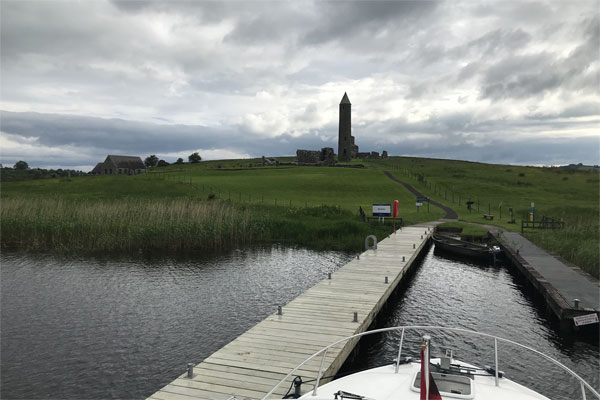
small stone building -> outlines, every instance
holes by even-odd
[[[97,164],[95,168],[92,170],[92,174],[110,175],[119,174],[134,175],[146,173],[146,167],[140,157],[134,156],[130,156],[108,155],[104,162]]]

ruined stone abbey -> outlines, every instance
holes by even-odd
[[[355,158],[365,159],[366,158],[380,158],[379,152],[358,152],[359,148],[355,143],[355,139],[351,132],[351,104],[345,92],[339,106],[338,156],[336,161],[341,162],[348,162]],[[333,149],[325,146],[321,151],[301,150],[297,150],[297,161],[298,165],[318,165],[329,166],[335,164]],[[387,150],[382,152],[381,158],[388,158]]]

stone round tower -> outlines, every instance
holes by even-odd
[[[346,162],[351,160],[354,145],[351,134],[351,104],[346,93],[345,92],[339,106],[339,128],[338,151],[338,161]]]

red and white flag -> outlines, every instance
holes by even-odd
[[[421,372],[420,379],[420,400],[442,400],[442,398],[430,372],[429,371],[429,362],[428,364],[429,357],[426,356],[425,351],[426,345],[424,344],[421,349]],[[424,379],[427,375],[428,379]]]

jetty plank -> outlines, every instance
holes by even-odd
[[[378,249],[366,251],[321,281],[282,307],[282,314],[273,313],[193,368],[193,378],[183,374],[151,396],[152,400],[185,400],[198,399],[225,400],[235,395],[239,398],[260,399],[297,365],[329,344],[346,337],[363,332],[368,328],[387,299],[425,247],[436,223],[406,227],[378,243]],[[330,376],[337,372],[358,341],[352,340],[335,345],[329,350],[324,363],[324,376]],[[306,379],[313,379],[317,376],[322,357],[319,355],[302,366],[296,373]],[[293,377],[275,391],[280,397],[286,393]],[[311,389],[311,385],[303,384],[303,392]],[[355,311],[358,318],[353,322]]]

